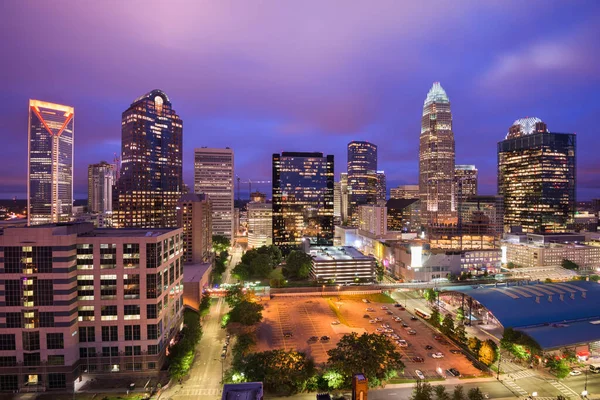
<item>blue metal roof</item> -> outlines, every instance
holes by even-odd
[[[591,324],[589,319],[586,321],[571,322],[564,324],[553,324],[524,328],[517,328],[517,330],[525,333],[535,340],[543,349],[553,349],[562,347],[588,343],[600,340],[600,324]]]

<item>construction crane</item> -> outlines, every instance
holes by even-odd
[[[239,202],[241,200],[240,193],[240,184],[248,184],[249,195],[249,197],[252,192],[252,183],[259,184],[271,184],[271,180],[263,180],[249,179],[246,181],[242,181],[240,177],[236,174],[237,184],[237,198]]]

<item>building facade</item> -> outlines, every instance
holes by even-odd
[[[444,225],[457,222],[453,199],[453,195],[455,160],[455,145],[452,127],[452,117],[449,98],[439,82],[435,82],[429,91],[424,103],[421,125],[419,156],[419,185],[421,205],[421,210],[426,226]]]
[[[29,225],[34,225],[50,223],[67,222],[71,220],[73,203],[73,168],[74,146],[74,107],[35,100],[29,100],[28,138],[28,209],[27,216]]]
[[[387,185],[385,171],[377,171],[377,201],[385,201],[387,198]]]
[[[349,246],[320,246],[316,247],[311,247],[308,254],[312,257],[311,278],[321,283],[329,282],[336,283],[374,282],[376,279],[376,262],[374,257],[370,256],[366,256],[354,248]]]
[[[252,202],[247,204],[248,215],[247,219],[248,231],[248,248],[256,248],[267,245],[271,245],[273,242],[272,238],[273,226],[273,205],[269,203]]]
[[[194,154],[194,192],[207,194],[212,204],[212,214],[213,234],[225,236],[233,242],[235,236],[234,232],[235,228],[234,223],[234,154],[232,149],[228,148],[206,148],[196,148]]]
[[[286,251],[300,246],[304,240],[309,240],[314,243],[322,245],[332,245],[334,229],[333,218],[334,156],[330,155],[325,156],[321,153],[285,152],[279,154],[273,154],[272,162],[273,168],[273,244]]]
[[[348,144],[347,157],[348,185],[352,191],[349,194],[350,199],[349,210],[349,221],[351,226],[358,226],[358,206],[365,204],[376,204],[378,193],[377,164],[377,146],[371,143],[362,141],[353,141]]]
[[[399,185],[398,187],[390,189],[390,199],[419,199],[420,195],[419,185]]]
[[[498,143],[498,194],[504,196],[504,221],[505,229],[515,226],[521,226],[525,232],[564,232],[567,228],[567,224],[572,221],[576,207],[576,134],[553,133],[549,132],[545,123],[537,118],[530,117],[517,120],[510,128],[505,140]]]
[[[374,235],[387,235],[387,209],[384,202],[374,205],[363,205],[359,206],[359,229],[370,233]]]
[[[122,115],[122,136],[121,167],[117,184],[113,197],[113,222],[116,227],[160,228],[177,227],[176,207],[183,189],[182,174],[182,152],[183,122],[172,107],[171,101],[162,90],[154,90],[136,99]]]
[[[392,198],[386,202],[387,214],[387,222],[388,230],[392,231],[413,232],[420,232],[421,227],[420,208],[420,202],[418,199],[404,198]]]
[[[93,213],[103,213],[112,212],[112,205],[113,195],[112,191],[116,176],[115,171],[115,166],[104,161],[97,164],[92,164],[88,166],[88,212]]]
[[[184,251],[183,261],[187,263],[205,263],[211,261],[212,249],[212,205],[207,195],[199,194],[187,194],[182,196],[178,204],[178,226],[183,229],[182,239],[183,243]]]
[[[454,186],[454,192],[455,208],[457,211],[463,202],[469,198],[477,195],[478,187],[478,171],[475,165],[455,165]]]
[[[349,204],[351,189],[348,184],[348,173],[341,173],[340,176],[340,224],[344,224],[348,221],[349,215]]]
[[[84,374],[104,374],[156,376],[166,361],[166,349],[181,327],[183,318],[182,277],[182,229],[143,230],[139,229],[94,229],[91,223],[20,228],[8,228],[0,238],[0,268],[3,273],[3,292],[0,298],[4,312],[0,320],[0,337],[2,345],[2,364],[0,368],[0,391],[27,390],[34,391],[57,390],[73,390],[74,381]]]

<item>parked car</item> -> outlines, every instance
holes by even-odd
[[[392,333],[394,332],[393,329],[389,328],[385,328],[387,329],[383,330],[387,333]]]
[[[330,337],[328,336],[323,335],[325,336],[321,336],[320,340],[323,342],[328,342],[330,339]]]
[[[396,308],[401,307],[401,304],[397,303],[396,303],[395,302],[394,307],[398,307]]]
[[[377,322],[381,322],[383,320],[379,317],[376,317],[374,320]]]
[[[401,322],[403,321],[402,318],[396,316],[396,317],[393,318],[395,322]]]
[[[374,312],[376,311],[372,308],[369,307],[365,309],[367,310],[365,311],[370,312]]]
[[[386,314],[389,315],[394,315],[393,312],[389,311],[387,311]]]
[[[371,317],[370,315],[366,314],[365,315],[364,313],[363,318],[368,319],[372,318]]]
[[[458,377],[460,376],[460,372],[456,369],[455,368],[451,368],[446,371],[449,375],[450,375],[454,377]]]
[[[425,379],[425,377],[421,370],[415,370],[415,374],[417,375],[418,379],[423,380]]]
[[[386,306],[381,306],[381,309],[383,310],[387,310],[390,309]]]
[[[319,339],[319,337],[317,336],[311,336],[308,340],[309,343],[314,343],[318,341]]]
[[[438,353],[432,353],[431,356],[433,358],[439,359],[444,357],[444,354],[440,352],[436,352]]]
[[[377,327],[376,332],[383,333],[384,331],[384,329],[382,328],[378,328]]]
[[[226,356],[226,352],[227,354],[226,350],[223,350],[221,354],[221,358],[225,358]]]
[[[402,327],[407,328],[409,327],[409,325],[405,323],[402,323]]]
[[[398,340],[397,343],[400,347],[408,347],[408,342],[407,344],[406,340]]]
[[[453,354],[462,354],[462,351],[457,349],[452,349],[449,351]]]
[[[417,331],[413,329],[410,329],[408,332],[409,335],[416,335],[417,333]]]
[[[577,376],[582,374],[583,373],[579,370],[572,370],[571,372],[570,370],[570,375],[573,376]]]
[[[289,338],[293,337],[293,336],[292,332],[284,332],[283,336],[285,337],[283,338]]]
[[[340,321],[339,320],[335,320],[331,322],[331,325],[339,325],[340,323]]]
[[[370,303],[371,302],[367,299],[362,299],[362,302],[366,303]]]
[[[422,357],[417,356],[412,358],[412,361],[416,363],[422,363],[424,362],[424,358]]]
[[[372,324],[374,324],[378,322],[374,319],[373,319],[368,322]]]
[[[434,338],[435,340],[439,341],[443,339],[443,336],[439,335],[435,335]]]
[[[425,348],[427,350],[431,350],[434,348],[430,345],[426,345]]]
[[[414,321],[418,320],[419,319],[415,316],[411,316],[411,318],[410,319]]]

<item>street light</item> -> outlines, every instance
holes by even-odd
[[[588,394],[587,387],[588,372],[588,368],[586,368],[585,371],[585,382],[584,389],[581,394],[583,398],[586,398]]]

